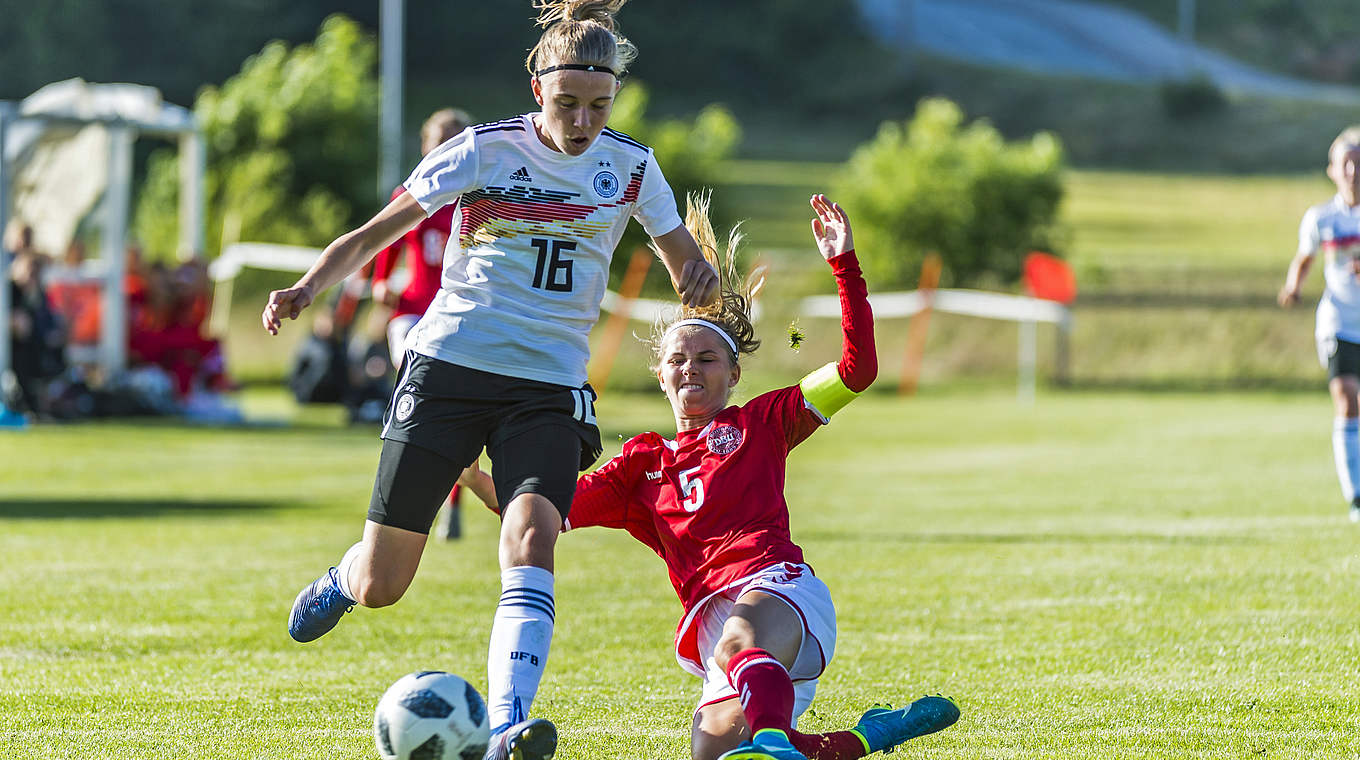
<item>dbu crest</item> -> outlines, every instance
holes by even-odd
[[[707,446],[710,451],[721,456],[725,456],[736,450],[742,442],[742,434],[740,430],[730,425],[724,425],[713,429],[707,438]]]

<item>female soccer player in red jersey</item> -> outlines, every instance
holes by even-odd
[[[403,192],[363,226],[336,239],[293,287],[272,292],[261,317],[272,334],[324,292],[444,205],[456,206],[438,294],[409,335],[400,375],[384,421],[382,450],[362,537],[333,567],[297,594],[288,629],[297,641],[311,641],[330,631],[354,606],[383,607],[399,601],[413,580],[436,511],[461,471],[486,448],[493,464],[495,491],[504,508],[499,545],[502,591],[492,627],[488,665],[487,705],[493,732],[488,759],[547,760],[556,753],[557,729],[547,721],[528,717],[548,656],[555,621],[554,548],[580,473],[601,451],[590,389],[586,383],[589,331],[598,317],[613,251],[632,217],[651,235],[683,304],[702,305],[716,295],[718,279],[676,212],[674,197],[649,147],[605,126],[636,47],[615,33],[614,15],[626,0],[536,0],[544,32],[526,62],[539,111],[468,128],[424,157],[405,183]]]
[[[811,704],[818,678],[833,655],[836,635],[835,613],[827,586],[816,577],[791,537],[784,488],[786,460],[792,450],[871,383],[877,372],[872,317],[846,214],[820,194],[812,197],[814,237],[836,280],[842,306],[843,353],[839,363],[825,365],[797,384],[760,395],[742,406],[728,406],[729,396],[741,377],[740,356],[758,348],[748,310],[755,282],[734,290],[733,238],[721,266],[704,204],[691,202],[686,224],[724,278],[721,301],[712,307],[688,308],[654,336],[657,378],[672,407],[677,428],[674,440],[649,432],[628,440],[619,456],[579,480],[566,531],[593,525],[624,529],[663,558],[685,611],[676,634],[676,655],[683,669],[704,679],[703,694],[691,727],[694,760],[800,760],[844,760],[895,747],[906,740],[950,726],[960,714],[952,701],[929,696],[904,709],[870,709],[852,730],[809,736],[793,730],[794,721]]]

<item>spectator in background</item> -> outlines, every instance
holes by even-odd
[[[400,368],[406,347],[406,336],[425,313],[440,288],[444,252],[450,235],[455,205],[441,207],[387,248],[380,252],[374,262],[372,278],[373,301],[391,311],[387,327],[387,342],[393,368]],[[460,109],[446,108],[434,112],[421,127],[421,152],[426,155],[467,128],[472,118]],[[461,486],[455,484],[441,509],[444,519],[435,532],[447,540],[461,536],[461,521],[458,509]],[[389,286],[389,279],[404,251],[409,280],[400,294]],[[393,200],[407,190],[399,185],[392,193]]]
[[[178,397],[183,401],[196,391],[218,392],[228,390],[231,385],[225,373],[220,341],[204,336],[204,327],[210,312],[210,297],[206,267],[195,258],[172,269],[159,262],[129,270],[130,287],[128,309],[130,358],[134,361],[158,366],[172,377]]]
[[[11,301],[9,318],[11,363],[17,383],[16,398],[6,399],[4,405],[37,414],[47,414],[47,384],[60,375],[65,367],[64,356],[66,333],[64,324],[48,299],[42,284],[42,273],[47,259],[31,247],[32,230],[24,227],[28,234],[21,236],[11,267],[9,284]]]
[[[1319,250],[1324,253],[1324,291],[1317,308],[1315,333],[1319,359],[1329,373],[1329,389],[1335,408],[1333,435],[1334,460],[1344,499],[1350,503],[1349,520],[1360,523],[1360,424],[1360,126],[1352,126],[1343,131],[1330,146],[1327,174],[1339,191],[1329,202],[1308,208],[1301,221],[1298,250],[1290,265],[1278,299],[1281,306],[1290,307],[1299,301],[1303,282]]]
[[[93,274],[84,274],[85,244],[77,238],[71,242],[61,260],[61,268],[49,271],[46,280],[49,299],[54,307],[61,315],[68,327],[68,343],[78,345],[92,345],[98,343],[100,334],[102,284],[100,278]]]

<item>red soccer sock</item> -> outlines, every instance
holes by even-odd
[[[850,731],[841,731],[823,734],[804,734],[790,729],[787,734],[790,741],[797,750],[812,760],[856,760],[866,755],[866,748],[862,739]]]
[[[752,735],[766,727],[788,732],[791,724],[794,699],[793,684],[785,667],[768,651],[758,648],[742,650],[730,660],[727,669],[729,681],[737,692]]]

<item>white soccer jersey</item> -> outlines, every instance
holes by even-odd
[[[1320,249],[1324,254],[1324,269],[1325,289],[1318,306],[1316,321],[1316,334],[1319,339],[1336,338],[1350,342],[1360,343],[1360,280],[1352,266],[1352,261],[1360,256],[1360,209],[1348,206],[1338,194],[1330,202],[1309,208],[1304,216],[1299,231],[1299,254],[1314,256]]]
[[[597,320],[608,277],[610,258],[631,216],[654,238],[682,226],[672,193],[649,148],[622,133],[606,128],[582,155],[572,156],[549,149],[537,136],[529,114],[468,128],[426,156],[403,185],[428,214],[447,204],[457,203],[444,257],[440,291],[408,338],[407,346],[427,356],[487,372],[575,387],[585,382],[589,332]]]

